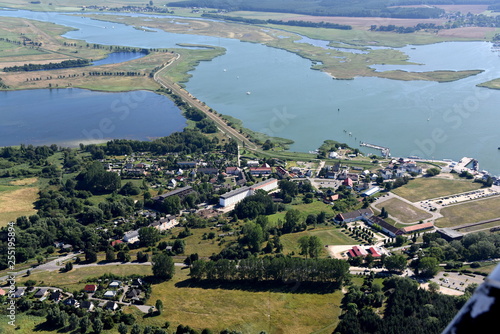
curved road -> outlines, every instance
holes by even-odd
[[[153,77],[155,81],[165,88],[172,90],[172,92],[179,96],[190,105],[195,107],[201,111],[215,123],[222,133],[234,139],[238,142],[243,143],[245,147],[251,150],[257,150],[258,146],[252,142],[245,136],[230,126],[227,125],[226,121],[219,116],[211,112],[209,107],[205,104],[193,96],[188,92],[177,84],[167,79],[159,78],[160,72],[164,71],[172,64],[180,59],[180,54],[177,53],[175,58],[166,63],[163,67],[156,72]]]

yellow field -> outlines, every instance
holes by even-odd
[[[463,224],[472,223],[495,218],[500,217],[500,197],[495,197],[482,200],[478,200],[462,204],[445,207],[440,211],[444,218],[438,219],[435,223],[436,226],[441,228],[448,227],[458,226]]]
[[[432,217],[432,215],[405,202],[397,198],[392,198],[388,200],[383,202],[375,206],[379,209],[385,208],[391,216],[399,220],[403,223],[408,223],[417,222],[421,220],[427,219]]]
[[[13,186],[14,190],[6,190],[0,192],[0,226],[6,226],[10,221],[14,221],[18,217],[32,215],[36,213],[33,204],[37,199],[39,189],[36,187],[25,187],[21,188]],[[25,181],[24,179],[17,182]],[[6,187],[1,188],[5,189]]]
[[[149,303],[153,303],[158,299],[163,300],[164,310],[160,316],[145,319],[143,324],[160,326],[169,320],[174,328],[179,324],[188,325],[196,329],[210,328],[215,332],[228,328],[246,333],[258,333],[263,330],[270,334],[279,333],[296,334],[309,333],[331,333],[337,324],[340,313],[339,307],[342,296],[341,292],[319,294],[309,293],[288,293],[276,291],[254,291],[250,288],[246,289],[231,288],[227,289],[204,287],[192,287],[186,282],[188,271],[176,268],[176,274],[173,280],[154,286]]]

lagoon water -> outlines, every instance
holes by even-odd
[[[226,54],[209,62],[202,62],[192,73],[192,77],[186,85],[187,90],[219,112],[241,119],[246,127],[272,135],[293,139],[292,150],[307,151],[316,149],[325,139],[334,139],[357,147],[360,141],[389,147],[394,156],[418,155],[422,157],[439,159],[448,158],[457,160],[464,156],[478,158],[481,168],[500,175],[500,134],[498,130],[500,123],[500,91],[478,88],[476,84],[500,77],[500,56],[491,50],[491,44],[486,42],[457,42],[407,47],[400,49],[409,55],[410,61],[423,64],[400,66],[383,65],[375,66],[377,70],[400,69],[412,71],[479,69],[485,71],[476,76],[449,83],[415,81],[407,82],[375,78],[357,78],[353,80],[334,80],[325,73],[311,70],[311,62],[289,52],[256,44],[221,38],[183,34],[174,34],[161,31],[150,32],[138,30],[121,24],[103,22],[74,16],[18,11],[1,11],[0,15],[28,17],[67,25],[79,29],[67,33],[65,37],[82,39],[91,43],[116,44],[127,46],[173,48],[178,43],[204,44],[226,47]],[[3,136],[0,132],[0,144],[4,145]]]
[[[0,92],[1,107],[0,112],[0,138],[2,146],[17,145],[21,143],[37,145],[56,144],[63,146],[78,146],[80,142],[86,144],[101,142],[115,138],[146,140],[164,136],[175,131],[181,131],[186,126],[186,122],[179,110],[171,100],[151,92],[141,91],[118,93],[105,93],[73,88],[65,89],[48,89],[24,91]]]

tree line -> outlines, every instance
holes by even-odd
[[[326,0],[322,1],[308,0],[285,1],[279,0],[256,0],[252,1],[238,0],[229,1],[223,0],[189,0],[169,3],[170,6],[181,7],[196,7],[215,8],[219,10],[230,11],[256,11],[304,14],[318,16],[337,16],[360,17],[383,17],[406,18],[437,18],[444,14],[444,10],[432,7],[395,7],[393,3],[389,3],[383,0],[352,1],[348,2],[341,0]],[[411,4],[425,4],[425,2],[417,1]]]
[[[47,70],[58,69],[71,68],[78,67],[82,67],[91,65],[90,60],[84,59],[77,59],[73,60],[66,60],[59,63],[39,64],[25,64],[21,66],[17,66],[5,67],[3,69],[4,72],[10,72],[33,71]]]
[[[280,25],[297,26],[306,27],[323,28],[332,29],[351,30],[353,26],[320,21],[322,22],[316,22],[296,20],[291,20],[287,21],[270,19],[266,20],[245,18],[243,17],[236,17],[218,14],[206,13],[201,15],[203,17],[219,19],[228,21],[239,22],[251,24],[271,24]]]
[[[341,284],[348,279],[349,273],[349,265],[346,261],[337,259],[330,259],[282,257],[265,257],[263,258],[251,257],[250,258],[234,261],[226,259],[222,259],[215,261],[210,261],[198,260],[193,262],[190,269],[190,276],[195,280],[249,281],[268,281],[291,282],[310,282],[333,283]]]

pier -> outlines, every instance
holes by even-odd
[[[469,170],[478,171],[479,165],[477,160],[473,158],[463,157],[457,164],[454,168],[454,170],[458,173],[462,172],[464,170]],[[470,164],[473,163],[473,168],[468,168],[466,167]]]
[[[363,146],[375,149],[380,150],[383,156],[387,158],[388,157],[390,157],[390,149],[388,148],[377,145],[367,143],[363,142],[359,144],[361,145],[359,146]]]

